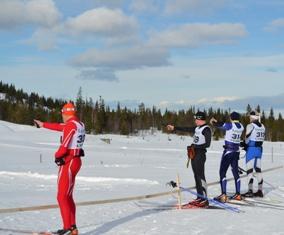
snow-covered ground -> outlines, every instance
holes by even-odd
[[[191,168],[186,169],[186,146],[192,141],[191,137],[183,137],[157,133],[153,135],[147,134],[138,136],[100,135],[88,135],[85,144],[86,156],[83,160],[83,165],[78,175],[74,193],[76,202],[118,198],[158,193],[171,190],[166,184],[169,180],[175,180],[178,172],[181,179],[181,184],[186,187],[195,185]],[[284,210],[259,207],[239,207],[245,213],[235,213],[224,210],[154,210],[149,207],[139,207],[134,201],[82,207],[77,207],[77,224],[81,234],[141,235],[194,234],[284,234]],[[56,187],[57,167],[53,161],[53,155],[59,143],[60,133],[28,126],[18,125],[0,121],[0,208],[9,208],[51,204],[56,204]],[[43,231],[61,228],[61,220],[58,208],[49,210],[0,214],[0,234],[21,234],[4,229],[18,230],[27,230]],[[264,178],[265,182],[264,187],[265,197],[273,202],[284,202],[284,168],[278,170],[265,173]],[[207,154],[206,171],[207,182],[217,181],[223,141],[213,141],[212,145]],[[264,148],[263,169],[284,165],[284,143],[272,143],[266,142]],[[140,205],[150,203],[176,203],[175,195],[170,195],[139,202]],[[219,184],[208,188],[209,197],[217,196],[220,192]],[[182,193],[182,201],[186,202],[195,196],[188,193]],[[234,193],[234,182],[228,182],[228,192]],[[242,191],[247,191],[247,182],[245,177],[242,181]],[[112,140],[110,144],[100,140],[104,138]],[[240,159],[240,166],[245,168],[244,159]],[[228,171],[227,178],[232,177],[232,172]]]

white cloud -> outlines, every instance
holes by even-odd
[[[39,50],[44,51],[55,49],[57,48],[56,41],[56,35],[52,29],[40,28],[34,32],[31,38],[27,40],[22,41],[27,44],[36,44]]]
[[[269,23],[265,28],[266,31],[273,32],[278,31],[282,29],[284,29],[284,18],[278,18],[280,19],[276,19]]]
[[[171,0],[167,0],[165,4],[165,13],[167,14],[171,14],[188,13],[196,15],[197,14],[209,14],[225,6],[229,1],[230,0],[213,0],[215,1],[209,0],[174,0],[176,1]]]
[[[89,10],[78,16],[73,18],[69,18],[64,24],[64,29],[70,34],[83,36],[87,35],[112,36],[123,36],[127,35],[132,34],[138,30],[138,24],[135,18],[130,16],[125,15],[121,10],[117,9],[113,10],[105,8],[97,8],[95,9]]]
[[[198,23],[193,24],[187,24],[176,27],[173,27],[167,30],[160,32],[153,33],[151,38],[148,43],[151,45],[157,45],[167,47],[197,47],[206,44],[226,44],[235,42],[238,39],[244,37],[247,33],[244,25],[236,23],[234,24],[226,23],[214,24]]]
[[[75,66],[84,67],[93,67],[110,68],[118,70],[129,69],[133,69],[147,67],[152,67],[169,65],[168,59],[169,55],[167,50],[159,48],[154,47],[136,46],[138,47],[127,48],[111,49],[105,50],[91,49],[80,55],[72,59],[71,64]]]
[[[190,100],[185,100],[181,99],[183,100],[172,101],[168,101],[164,100],[159,102],[158,107],[159,108],[163,109],[176,110],[180,110],[184,109],[185,110],[189,108],[194,105],[194,102]]]
[[[202,98],[197,101],[197,104],[205,104],[220,103],[218,104],[223,103],[227,101],[233,101],[239,99],[239,97],[233,96],[228,97],[224,96],[219,96],[221,97],[206,98]]]
[[[98,8],[86,11],[75,17],[69,18],[64,22],[62,22],[49,28],[39,28],[35,31],[30,39],[25,41],[29,43],[35,43],[40,50],[47,50],[57,48],[57,42],[63,39],[65,43],[67,40],[80,43],[84,42],[87,43],[91,41],[92,45],[96,43],[100,40],[103,40],[103,44],[113,45],[114,44],[129,44],[130,41],[137,41],[138,24],[135,18],[124,14],[121,10],[115,9],[115,10],[104,8]]]
[[[273,96],[251,96],[242,98],[235,96],[222,97],[204,98],[200,99],[196,101],[181,101],[183,102],[178,101],[174,102],[166,101],[161,101],[157,106],[162,109],[175,110],[179,110],[183,109],[185,110],[193,106],[200,109],[207,109],[211,107],[216,108],[236,110],[236,111],[245,112],[247,105],[250,104],[255,109],[259,104],[262,110],[269,111],[271,107],[277,110],[284,110],[284,106],[282,101],[284,96],[284,94],[281,94]]]
[[[166,108],[166,107],[170,105],[170,102],[168,101],[159,101],[161,102],[157,105],[160,107]]]
[[[31,0],[27,1],[13,0],[1,0],[0,15],[0,29],[9,30],[18,27],[32,24],[45,27],[50,27],[56,24],[59,20],[60,14],[52,0]]]
[[[277,94],[279,95],[267,96],[252,96],[243,98],[235,99],[237,100],[228,101],[224,102],[224,107],[230,107],[234,109],[240,110],[242,109],[244,110],[247,106],[247,104],[249,104],[253,107],[257,107],[257,105],[260,105],[261,109],[264,110],[268,111],[271,108],[278,110],[284,110],[283,100],[284,96],[284,94]]]

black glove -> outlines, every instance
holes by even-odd
[[[38,128],[40,128],[40,127],[37,122],[34,121],[34,125]]]
[[[246,151],[247,151],[248,145],[244,142],[246,141],[242,141],[241,143],[240,141],[240,148],[241,146],[243,150]]]
[[[79,157],[84,157],[85,155],[85,153],[83,149],[80,149],[79,155],[81,156]]]
[[[59,166],[61,166],[65,164],[65,162],[64,158],[55,158],[55,163]]]
[[[171,181],[166,184],[174,188],[177,187],[177,183],[173,181]]]

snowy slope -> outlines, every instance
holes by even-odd
[[[174,180],[179,172],[182,185],[186,187],[194,185],[192,170],[186,168],[185,148],[192,141],[191,137],[183,137],[158,133],[151,135],[145,133],[139,136],[100,135],[92,136],[87,136],[85,147],[86,156],[83,160],[83,165],[77,179],[75,191],[75,198],[76,202],[117,198],[157,193],[171,190],[166,184],[169,180]],[[284,234],[283,210],[259,207],[240,207],[245,213],[234,213],[223,210],[153,210],[149,207],[142,207],[131,201],[120,203],[81,207],[77,208],[77,223],[82,234],[137,234],[157,235],[164,234]],[[0,208],[23,207],[56,203],[56,187],[57,167],[53,161],[53,154],[59,143],[60,133],[28,126],[18,125],[0,121],[0,160]],[[22,234],[20,231],[27,230],[41,231],[60,228],[61,222],[58,209],[40,211],[0,214],[0,234]],[[264,173],[266,199],[275,203],[284,202],[284,169]],[[222,150],[222,141],[213,141],[212,145],[207,154],[206,171],[207,182],[218,181],[218,171]],[[263,169],[278,166],[284,164],[284,143],[265,143],[264,150]],[[138,204],[150,205],[152,203],[176,203],[175,195],[170,195],[143,201]],[[219,185],[208,187],[208,192],[211,197],[218,195],[220,191]],[[188,193],[183,193],[182,197],[185,202],[195,197]],[[247,191],[247,184],[246,179],[242,179],[242,191]],[[228,182],[228,192],[234,192],[233,182]],[[111,139],[110,145],[100,139],[104,138]],[[240,159],[240,165],[245,168],[244,159]],[[19,233],[5,230],[4,229],[19,230]],[[227,177],[233,176],[229,171]]]

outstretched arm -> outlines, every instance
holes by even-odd
[[[167,125],[167,130],[171,131],[175,131],[190,132],[194,132],[196,127],[176,127],[172,125]]]
[[[230,130],[232,126],[231,123],[218,122],[213,116],[210,120],[210,124],[214,127],[215,127],[224,131],[229,130]]]
[[[60,131],[62,132],[64,130],[65,124],[63,123],[52,123],[44,122],[43,125],[43,127],[51,130]]]
[[[52,130],[59,131],[63,131],[63,130],[65,126],[65,124],[63,123],[54,123],[42,122],[39,120],[34,119],[34,123],[37,128],[46,128]]]

